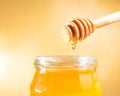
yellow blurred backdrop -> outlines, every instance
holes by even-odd
[[[98,57],[98,73],[99,77],[102,82],[103,86],[103,96],[120,96],[120,90],[119,92],[120,86],[120,46],[119,42],[120,38],[120,22],[112,24],[102,28],[97,29],[93,34],[83,41],[78,44],[76,50],[72,50],[70,44],[65,42],[61,34],[61,30],[65,23],[67,21],[77,17],[89,18],[94,20],[103,16],[109,14],[113,12],[120,11],[120,0],[0,0],[0,96],[30,96],[29,91],[29,86],[33,77],[35,69],[33,65],[36,56],[51,55],[90,55]]]

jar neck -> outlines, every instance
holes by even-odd
[[[46,68],[50,69],[48,68],[61,69],[79,69],[84,70],[88,69],[91,70],[95,70],[97,66],[97,61],[95,57],[93,56],[42,56],[42,57],[40,56],[38,57],[37,57],[34,64],[36,69]]]

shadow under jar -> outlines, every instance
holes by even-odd
[[[32,82],[30,86],[30,92],[31,96],[102,96],[102,87],[100,82],[96,74],[96,69],[97,65],[96,58],[92,56],[46,56],[42,57],[37,57],[34,64],[36,69]]]

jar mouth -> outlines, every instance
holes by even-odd
[[[51,68],[56,67],[79,67],[83,68],[84,66],[84,68],[89,67],[93,67],[91,68],[96,67],[97,67],[97,60],[95,56],[85,56],[71,55],[61,55],[59,56],[37,56],[34,64],[36,68],[40,68],[41,66],[44,67],[53,67]]]

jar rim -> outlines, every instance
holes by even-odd
[[[95,56],[86,56],[72,55],[58,55],[54,56],[37,56],[35,60],[35,63],[34,64],[36,68],[38,68],[42,66],[43,67],[97,67],[97,60]]]

